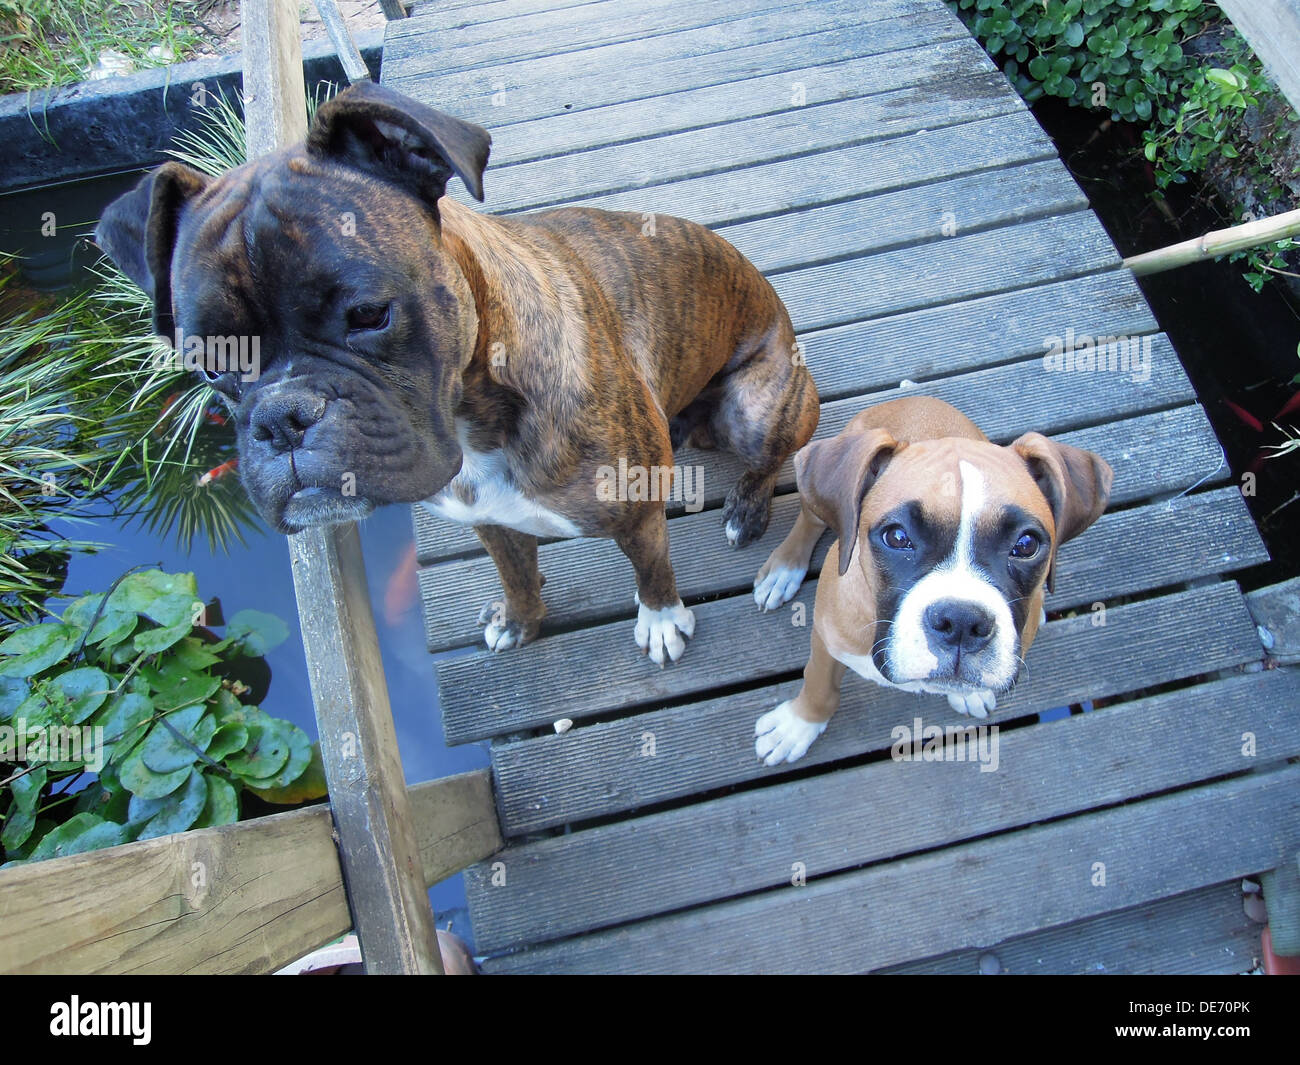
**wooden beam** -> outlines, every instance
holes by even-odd
[[[1265,65],[1271,77],[1295,109],[1300,110],[1300,0],[1219,0],[1219,5]]]
[[[418,852],[365,578],[365,569],[356,526],[351,523],[307,530],[289,538],[300,621],[347,892],[368,973],[442,973],[432,913],[418,866]],[[302,69],[297,0],[242,0],[246,105],[249,158],[275,151],[302,140],[306,134],[306,95]]]
[[[266,974],[345,933],[352,926],[329,808],[323,805],[216,828],[204,829],[21,866],[0,872],[0,914],[4,914],[4,935],[0,937],[0,972],[28,974],[76,973],[89,974]],[[481,770],[416,785],[409,790],[423,880],[430,885],[501,848],[489,771]]]
[[[370,80],[369,71],[351,35],[335,0],[315,0],[315,5],[333,45],[349,83]]]
[[[322,751],[349,898],[368,974],[437,973],[443,972],[426,887],[418,873],[418,853],[369,598],[357,525],[351,523],[308,529],[289,538],[294,580]]]
[[[380,0],[380,6],[386,18],[390,20],[403,19],[406,17],[406,8],[402,0]]]

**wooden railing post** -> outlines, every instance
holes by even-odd
[[[367,972],[375,974],[443,972],[424,882],[369,599],[359,536],[355,523],[310,529],[289,538],[300,621],[348,899]],[[241,0],[245,55],[244,78],[249,158],[253,158],[306,137],[306,98],[299,36],[297,0]]]

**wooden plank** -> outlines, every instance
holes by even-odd
[[[243,98],[247,132],[247,154],[251,159],[304,139],[306,135],[306,94],[299,34],[297,4],[288,0],[240,0],[243,56]]]
[[[1221,0],[1219,5],[1265,65],[1269,74],[1295,110],[1300,110],[1300,0]]]
[[[491,209],[497,213],[548,206],[712,175],[722,178],[729,172],[799,157],[808,184],[808,172],[819,170],[815,156],[829,150],[857,145],[884,146],[887,142],[923,130],[935,130],[1009,114],[1024,118],[1019,100],[1008,92],[1004,75],[996,72],[955,79],[940,92],[930,83],[747,118],[727,123],[547,157],[491,170]]]
[[[558,718],[583,719],[605,712],[680,700],[713,688],[753,683],[801,670],[807,659],[807,633],[796,621],[811,614],[816,585],[806,584],[793,601],[804,603],[804,612],[759,615],[749,594],[694,606],[697,628],[688,654],[671,668],[657,668],[647,661],[632,640],[630,623],[620,621],[578,631],[553,634],[505,656],[484,650],[438,663],[437,670],[446,738],[451,744],[549,725]],[[1236,626],[1226,624],[1197,642],[1193,625],[1205,619],[1168,617],[1181,604],[1194,611],[1210,606],[1175,596],[1108,610],[1108,623],[1078,636],[1079,646],[1092,645],[1091,661],[1109,661],[1102,651],[1128,657],[1124,669],[1134,687],[1155,683],[1154,675],[1184,676],[1203,650],[1217,661],[1260,657],[1253,623],[1231,593],[1206,591],[1207,596],[1222,596]],[[1112,643],[1112,620],[1120,609],[1149,614],[1162,623],[1188,632],[1191,645],[1163,644],[1158,633],[1136,633],[1126,648]],[[1052,660],[1036,646],[1029,687],[1015,689],[1006,706],[1025,712],[1031,691],[1080,665],[1072,651]],[[1116,677],[1090,678],[1091,682],[1111,688]],[[1140,661],[1150,673],[1140,677],[1128,672]],[[599,663],[599,668],[571,669],[573,662]],[[1086,617],[1059,624],[1092,623]],[[1226,667],[1201,665],[1197,671]],[[1085,687],[1078,699],[1092,697]],[[1033,709],[1045,708],[1036,699]]]
[[[489,960],[485,971],[567,973],[765,972],[818,973],[862,972],[927,955],[979,947],[1033,931],[1175,895],[1273,866],[1300,842],[1300,767],[1293,766],[1180,792],[883,865],[662,918]],[[1105,886],[1096,886],[1097,863],[1104,864]]]
[[[1300,754],[1300,732],[1292,727],[1290,707],[1300,700],[1300,674],[1274,671],[1184,690],[997,735],[996,762],[954,761],[907,762],[886,760],[511,847],[493,857],[493,866],[476,865],[465,873],[477,950],[490,954],[788,884],[796,861],[808,879],[946,846],[1283,761]],[[917,711],[898,722],[919,733],[920,725],[953,725],[953,713],[925,714]],[[906,832],[863,832],[863,810],[880,826],[906,826]],[[1255,734],[1258,755],[1244,756],[1241,736]],[[493,885],[493,868],[506,873]]]
[[[999,973],[1015,975],[1073,975],[1118,974],[1149,975],[1225,975],[1246,973],[1256,966],[1260,948],[1260,926],[1244,915],[1240,883],[1236,880],[1102,916],[1091,918],[1026,936],[1014,937],[989,947],[987,951],[964,951],[880,970],[883,975],[974,975],[980,973],[980,959],[989,953],[996,958]]]
[[[473,24],[549,10],[556,10],[594,4],[599,0],[493,0],[485,3],[478,0],[422,0],[411,7],[406,21],[390,27],[389,34],[425,33],[434,30],[455,29],[463,25]]]
[[[5,935],[0,938],[0,972],[27,974],[67,973],[252,974],[272,972],[352,928],[329,808],[322,805],[216,828],[204,829],[12,868],[0,873],[0,913],[5,914]],[[409,793],[424,880],[429,885],[495,852],[501,846],[488,771],[482,770],[415,785]]]
[[[587,54],[579,70],[569,57],[520,61],[480,70],[441,74],[419,69],[412,59],[386,54],[383,81],[398,89],[419,96],[425,103],[491,127],[503,124],[655,97],[680,90],[728,83],[803,67],[811,63],[869,57],[916,46],[917,40],[969,40],[968,31],[946,11],[930,7],[906,22],[895,20],[873,24],[866,34],[855,26],[824,31],[801,23],[804,33],[794,39],[756,39],[752,32],[734,37],[727,48],[708,55],[706,63],[699,56],[675,52],[672,38],[655,38],[635,52],[622,45]]]
[[[675,91],[653,98],[583,109],[519,122],[500,123],[498,114],[486,115],[493,134],[491,165],[493,172],[517,163],[613,144],[626,144],[653,137],[842,100],[890,92],[910,86],[951,81],[989,73],[987,58],[978,44],[968,38],[885,53],[863,63],[853,59],[832,63],[819,63],[730,83]],[[407,90],[418,99],[427,91],[418,81]],[[436,92],[430,88],[426,102],[432,103]],[[800,91],[804,103],[795,102]]]
[[[425,884],[418,872],[419,855],[371,609],[358,531],[355,522],[308,529],[289,537],[291,563],[322,754],[352,914],[368,974],[443,973]]]
[[[1016,112],[898,137],[747,166],[739,158],[728,171],[659,183],[657,171],[672,172],[671,160],[648,172],[645,186],[625,191],[606,191],[598,174],[588,174],[585,192],[570,188],[563,196],[548,189],[548,160],[507,168],[502,183],[490,186],[487,199],[494,213],[508,214],[567,203],[640,213],[654,212],[688,218],[711,228],[901,188],[932,183],[962,174],[1053,158],[1054,148],[1030,115]]]
[[[592,724],[580,723],[563,736],[547,735],[494,745],[492,757],[503,830],[508,837],[789,772],[788,766],[769,770],[753,754],[753,729],[757,715],[798,693],[799,679],[789,679],[774,687],[743,691]],[[1087,616],[1049,622],[1038,636],[1016,689],[1001,699],[991,721],[1007,721],[1032,712],[1119,695],[1220,668],[1258,660],[1242,602],[1229,585],[1109,608],[1100,628]],[[882,688],[849,674],[843,687],[841,708],[826,731],[798,764],[798,771],[889,749],[893,725],[918,713],[947,713],[943,700]],[[1181,662],[1161,653],[1144,659],[1162,631],[1185,641],[1189,653]],[[807,658],[807,632],[792,638],[797,652],[792,659],[800,670]],[[647,733],[654,738],[655,757],[643,757]],[[1218,632],[1219,610],[1228,632]]]
[[[492,37],[496,26],[468,26],[451,34],[431,33],[416,37],[396,36],[386,44],[385,56],[401,66],[394,73],[403,78],[441,77],[486,69],[505,75],[509,92],[512,67],[529,66],[528,74],[535,78],[567,66],[570,76],[579,64],[589,73],[594,68],[652,64],[661,59],[705,56],[742,45],[795,39],[820,30],[855,27],[914,16],[932,5],[926,0],[882,0],[865,10],[854,0],[827,0],[793,18],[787,6],[763,9],[761,0],[753,15],[741,8],[736,18],[727,19],[725,13],[716,21],[693,27],[675,28],[664,34],[640,35],[634,30],[620,38],[616,31],[602,42],[606,21],[582,20],[583,12],[562,11],[512,20],[512,26],[577,18],[577,25],[568,32],[519,32],[502,38],[474,41],[474,37]],[[450,50],[441,47],[443,39],[452,38]],[[925,39],[912,34],[909,44]]]
[[[370,80],[368,69],[339,10],[336,0],[315,0],[315,5],[349,83]]]
[[[580,7],[560,7],[484,21],[460,18],[454,27],[438,28],[434,19],[385,37],[385,55],[391,50],[399,59],[441,57],[449,69],[460,69],[467,63],[495,62],[584,52],[596,47],[725,24],[764,13],[785,13],[787,23],[797,27],[797,20],[789,17],[788,0],[731,0],[725,5],[682,4],[679,0],[604,0]],[[888,0],[884,6],[896,16],[915,12],[921,6],[913,0]]]
[[[1195,394],[1166,338],[1157,336],[1152,342],[1151,379],[1138,384],[1122,374],[1087,374],[1088,388],[1079,391],[1079,375],[1043,371],[1041,359],[1018,362],[855,397],[823,403],[816,438],[835,436],[856,413],[874,404],[909,394],[933,395],[957,406],[978,422],[991,439],[1006,442],[1030,429],[1056,434],[1193,400]],[[682,448],[675,455],[677,465],[703,467],[706,506],[714,506],[743,473],[742,463],[729,453]],[[473,552],[473,531],[439,520],[432,536],[438,541],[437,557]],[[794,485],[793,466],[788,461],[779,472],[778,485],[786,491]],[[1205,476],[1213,473],[1219,462],[1204,467]],[[678,512],[681,504],[672,504],[669,511]]]
[[[1066,327],[1092,335],[1135,335],[1153,332],[1157,327],[1136,286],[1127,272],[1109,272],[944,306],[940,306],[799,335],[823,401],[890,387],[901,381],[916,381],[1044,353],[1044,339]],[[414,507],[418,553],[421,562],[482,553],[472,529],[437,519],[418,506]],[[703,460],[712,472],[706,487],[727,489],[741,473],[739,463],[715,452]],[[679,451],[682,463],[700,462],[700,452]],[[779,483],[784,490],[794,486],[792,470],[786,468]],[[1220,461],[1216,444],[1211,465],[1197,467],[1208,475]],[[1005,439],[1023,431],[1033,411],[1025,411],[1026,420]],[[716,505],[722,494],[709,494],[709,505]],[[1194,436],[1179,437],[1180,447],[1195,440]],[[1046,421],[1038,422],[1037,429],[1050,429]]]
[[[1249,567],[1267,561],[1268,555],[1238,489],[1232,488],[1105,514],[1085,538],[1066,544],[1061,551],[1056,593],[1047,599],[1047,610],[1057,611]],[[743,594],[750,590],[758,567],[789,533],[801,506],[794,493],[776,497],[770,527],[752,551],[737,552],[720,536],[721,517],[716,509],[674,518],[668,526],[678,592],[688,605],[715,596]],[[631,567],[612,540],[572,540],[543,545],[539,552],[539,567],[546,576],[545,598],[548,614],[542,638],[556,631],[636,615],[625,590],[632,579]],[[477,619],[481,606],[503,597],[499,579],[492,561],[483,557],[450,562],[419,572],[427,641],[430,652],[479,645],[482,631]],[[1150,470],[1120,461],[1117,477],[1139,478],[1127,486],[1130,491],[1159,492],[1157,485],[1145,480]],[[813,556],[808,579],[816,579],[834,537],[825,535]],[[1158,555],[1128,550],[1129,545],[1144,541],[1163,545]]]

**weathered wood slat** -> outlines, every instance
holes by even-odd
[[[1086,975],[1109,974],[1158,975],[1237,975],[1254,969],[1260,949],[1260,926],[1244,915],[1239,881],[1233,881],[1025,936],[1015,937],[988,947],[987,951],[964,951],[879,970],[884,975],[974,975],[980,973],[980,958],[986,953],[994,954],[999,964],[998,972],[1014,975]]]
[[[452,744],[549,724],[560,717],[577,720],[616,710],[655,705],[727,685],[754,683],[802,669],[808,653],[808,631],[791,621],[801,615],[789,612],[760,616],[749,594],[694,606],[697,627],[687,654],[670,668],[658,668],[646,660],[633,641],[630,623],[621,621],[540,639],[509,656],[483,651],[441,662],[437,668],[445,735]],[[1078,641],[1067,651],[1054,649],[1051,656],[1036,644],[1023,683],[1006,699],[1006,707],[1023,711],[1092,697],[1096,689],[1079,689],[1074,677],[1079,670],[1092,685],[1110,688],[1125,673],[1132,688],[1157,683],[1155,676],[1178,677],[1260,657],[1255,629],[1234,591],[1205,589],[1206,601],[1172,596],[1109,610],[1107,625],[1094,627],[1088,616],[1058,623]],[[1115,643],[1115,616],[1145,616],[1169,629],[1186,633],[1184,642],[1166,641],[1158,631],[1133,632],[1127,644]],[[1063,681],[1068,674],[1076,699],[1055,698],[1049,702],[1032,697],[1039,685]],[[1111,656],[1123,656],[1102,678],[1075,656],[1088,644],[1091,662],[1111,662]],[[808,583],[792,601],[803,603],[805,619],[812,611],[815,586]],[[1225,610],[1208,629],[1200,610]],[[573,670],[574,662],[590,663],[592,668]],[[1203,652],[1219,665],[1200,662]],[[1173,616],[1181,608],[1192,612],[1186,617]],[[822,737],[821,750],[832,750]]]
[[[1175,895],[1274,866],[1290,857],[1300,840],[1300,765],[1177,792],[1177,793],[828,878],[802,887],[789,887],[489,960],[484,967],[489,972],[818,972],[861,972],[923,956],[998,943],[1006,938]],[[1097,886],[1098,862],[1105,868],[1105,886]],[[911,812],[892,827],[911,824]]]
[[[1300,700],[1300,674],[1276,671],[1264,678],[1252,674],[998,735],[995,762],[976,763],[973,740],[970,761],[884,761],[732,795],[665,812],[507,848],[492,858],[494,867],[505,866],[504,884],[492,886],[492,869],[480,863],[465,872],[478,950],[493,953],[787,884],[797,862],[808,879],[972,839],[1279,762],[1300,754],[1300,732],[1292,727],[1290,707]],[[952,724],[953,714],[918,710],[898,723],[909,727]],[[1243,733],[1256,735],[1257,754],[1243,755]]]
[[[823,401],[888,388],[900,381],[934,377],[939,369],[951,374],[1044,352],[1044,338],[1068,326],[1093,335],[1135,335],[1155,331],[1156,325],[1129,273],[1122,270],[982,298],[801,334],[805,354]],[[436,519],[418,506],[414,508],[418,554],[421,562],[481,552],[472,529]],[[679,463],[704,462],[711,473],[707,486],[728,488],[741,473],[740,465],[726,455],[679,451]],[[835,422],[836,412],[823,410],[822,434]],[[1024,430],[1034,412],[1025,410],[1025,420],[1012,429],[1012,436]],[[793,473],[787,468],[780,483],[783,489],[793,486]],[[1035,427],[1043,431],[1054,431],[1044,418]],[[709,505],[715,505],[722,495],[709,496]],[[972,408],[971,413],[982,420],[983,413]],[[1202,466],[1204,474],[1215,467]]]
[[[474,24],[550,10],[556,10],[594,4],[600,0],[494,0],[484,3],[473,0],[422,0],[410,8],[408,18],[399,23],[389,23],[389,33],[395,35],[453,29],[461,25]]]
[[[796,678],[778,685],[646,712],[613,721],[579,726],[562,736],[549,735],[494,745],[492,755],[503,832],[512,836],[704,792],[786,771],[764,767],[753,755],[753,727],[758,715],[797,693],[800,683]],[[1105,627],[1095,627],[1090,616],[1050,622],[1036,640],[1015,690],[1000,699],[994,722],[1030,712],[1119,695],[1153,685],[1255,660],[1260,653],[1242,603],[1229,585],[1108,609]],[[919,712],[929,717],[946,712],[944,700],[881,688],[849,674],[844,686],[842,706],[826,732],[797,764],[800,770],[889,748],[891,728]],[[1156,654],[1151,665],[1142,657],[1164,632],[1187,652],[1179,660],[1168,650]],[[795,669],[807,659],[807,632],[793,636]],[[642,757],[647,733],[654,738],[655,757]],[[1216,631],[1221,621],[1230,632]]]
[[[497,125],[655,97],[682,90],[738,81],[815,64],[869,57],[916,46],[917,39],[935,41],[968,39],[968,32],[948,12],[929,7],[908,21],[892,20],[873,24],[867,34],[857,27],[823,30],[802,24],[803,33],[792,39],[771,38],[750,33],[733,37],[728,48],[702,56],[675,51],[673,38],[655,38],[637,52],[621,46],[589,52],[578,70],[570,57],[513,62],[479,70],[429,76],[412,58],[385,57],[384,82],[433,106],[492,128]]]
[[[878,94],[851,98],[648,139],[564,154],[490,171],[488,189],[490,209],[495,213],[529,210],[714,175],[725,185],[731,172],[798,157],[805,185],[818,185],[819,155],[833,149],[867,145],[886,151],[891,141],[925,130],[937,130],[1011,114],[1024,119],[1018,99],[1007,94],[1004,77],[997,72],[943,83],[929,83]]]
[[[627,191],[605,192],[597,174],[587,175],[585,192],[571,186],[563,197],[551,193],[544,170],[529,172],[548,160],[505,169],[501,182],[488,188],[488,202],[494,212],[506,214],[574,202],[603,209],[674,215],[714,227],[901,188],[937,182],[953,176],[1052,158],[1055,151],[1031,115],[1011,113],[879,141],[751,165],[739,161],[729,171],[662,183],[659,173],[673,171],[671,158],[646,171],[644,186]]]
[[[385,34],[385,52],[400,60],[428,61],[430,57],[443,60],[442,70],[466,69],[490,63],[587,51],[593,48],[726,24],[786,9],[785,0],[731,0],[725,5],[682,4],[676,0],[603,0],[580,8],[562,7],[485,21],[461,19],[459,25],[433,32],[439,20],[431,19],[426,30]],[[905,0],[884,0],[879,17],[896,17],[917,12],[918,4]]]
[[[329,807],[318,806],[221,827],[200,830],[18,867],[0,872],[0,906],[6,931],[0,938],[0,971],[8,974],[77,973],[268,973],[292,961],[352,928]],[[415,785],[408,792],[425,883],[430,885],[495,852],[501,845],[488,771],[482,770]]]
[[[610,104],[521,121],[501,122],[499,113],[481,116],[492,131],[491,169],[493,173],[512,164],[615,144],[626,144],[677,132],[790,111],[846,99],[889,93],[911,86],[948,82],[994,72],[980,46],[968,38],[885,53],[864,62],[848,59],[828,64],[823,62],[736,82],[675,91],[652,99]],[[432,103],[433,90],[424,90],[422,82],[410,83],[411,95]]]
[[[399,66],[384,78],[445,78],[486,69],[508,76],[520,67],[534,78],[547,71],[561,76],[579,66],[587,70],[647,65],[663,59],[706,56],[743,45],[793,40],[817,31],[885,23],[922,12],[927,0],[882,0],[865,9],[855,0],[828,0],[806,10],[798,21],[790,19],[788,8],[757,6],[752,14],[741,5],[735,18],[727,18],[727,8],[704,9],[708,15],[687,15],[704,23],[646,36],[607,31],[606,26],[619,24],[619,19],[582,19],[584,13],[563,11],[519,18],[507,24],[520,32],[492,39],[499,26],[470,26],[449,34],[394,37],[385,50]],[[570,28],[540,34],[527,32],[528,22],[575,22]],[[644,25],[635,14],[627,25]],[[914,32],[907,43],[915,44]]]
[[[1067,544],[1061,550],[1056,593],[1048,598],[1047,610],[1056,611],[1243,568],[1266,561],[1268,556],[1238,489],[1231,488],[1106,514],[1084,538]],[[556,631],[636,615],[627,591],[633,580],[631,566],[612,541],[582,541],[547,544],[539,550],[539,566],[547,578],[545,593],[548,615],[541,639]],[[668,526],[678,592],[689,606],[709,596],[742,594],[751,588],[758,567],[791,529],[801,506],[797,494],[776,497],[770,529],[749,551],[735,552],[720,534],[721,518],[717,510],[673,518]],[[488,558],[453,561],[420,573],[426,632],[430,652],[480,644],[479,608],[503,595],[496,569]],[[1118,462],[1117,477],[1141,475],[1127,485],[1131,491],[1158,492],[1160,485],[1130,463]],[[814,554],[808,579],[816,579],[833,538],[826,534]],[[1159,553],[1130,549],[1143,541],[1163,545]]]

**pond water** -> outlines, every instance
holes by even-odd
[[[194,572],[201,598],[219,597],[226,619],[245,608],[276,614],[288,623],[291,637],[267,655],[273,676],[263,710],[296,723],[314,740],[318,737],[297,612],[286,537],[262,528],[246,533],[247,548],[235,543],[229,554],[210,552],[205,541],[197,538],[189,554],[176,545],[131,525],[99,522],[54,527],[59,535],[109,542],[111,546],[95,554],[77,554],[71,561],[65,591],[74,595],[103,591],[128,568],[141,563],[171,572]],[[371,601],[406,782],[411,784],[488,766],[486,743],[448,748],[443,740],[441,714],[433,672],[436,659],[427,652],[418,598],[409,566],[402,565],[414,547],[410,508],[403,505],[380,509],[360,525]],[[451,921],[453,930],[471,941],[463,881],[459,874],[430,888],[430,897],[441,928]]]

